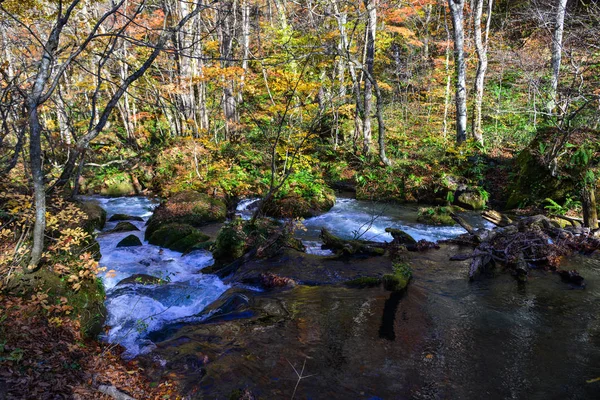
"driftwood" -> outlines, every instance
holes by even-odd
[[[583,278],[575,271],[562,271],[558,270],[560,258],[570,254],[574,251],[591,252],[600,248],[600,240],[582,230],[576,232],[560,228],[558,223],[542,215],[523,218],[515,221],[497,212],[488,212],[487,215],[496,222],[497,227],[493,229],[483,229],[475,230],[459,217],[454,219],[470,233],[461,236],[457,242],[462,244],[471,243],[476,247],[470,254],[459,254],[452,256],[449,260],[458,261],[471,260],[469,270],[469,276],[471,280],[481,271],[490,265],[499,264],[511,269],[516,278],[521,281],[526,281],[530,266],[535,265],[554,270],[560,273],[563,280],[582,286]]]
[[[504,227],[513,224],[513,221],[507,216],[496,211],[490,210],[484,210],[481,215],[484,219],[490,222],[499,227]]]

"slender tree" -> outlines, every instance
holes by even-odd
[[[488,50],[489,37],[493,0],[488,0],[487,12],[485,28],[485,34],[482,34],[482,20],[483,8],[485,0],[475,0],[475,5],[473,23],[476,50],[478,62],[474,85],[475,99],[473,107],[472,126],[473,137],[479,142],[483,144],[482,124],[482,106],[484,91],[484,82],[488,64],[488,58],[487,54]]]
[[[557,102],[557,93],[562,56],[564,24],[567,5],[567,0],[556,0],[555,22],[553,31],[552,50],[551,65],[552,71],[551,84],[549,96],[550,99],[547,107],[549,114],[555,109]]]
[[[456,81],[455,88],[456,120],[456,141],[460,143],[464,142],[467,137],[466,133],[467,123],[467,112],[466,73],[466,65],[464,51],[464,8],[465,0],[448,0],[451,15],[453,24],[454,51],[455,59],[455,77]]]

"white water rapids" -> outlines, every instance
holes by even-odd
[[[171,323],[198,321],[197,315],[230,287],[215,276],[201,274],[199,270],[213,263],[212,253],[205,251],[196,251],[183,256],[177,252],[151,245],[144,241],[145,224],[158,202],[144,197],[105,198],[101,197],[89,197],[83,199],[98,202],[107,212],[107,221],[113,214],[124,214],[142,217],[144,221],[130,221],[141,231],[115,233],[110,232],[118,222],[109,222],[98,236],[102,257],[99,264],[107,269],[100,274],[106,290],[107,324],[109,329],[104,339],[111,343],[118,343],[127,348],[123,356],[129,358],[151,351],[155,346],[148,336]],[[391,237],[384,228],[392,227],[404,230],[417,240],[424,239],[432,241],[451,238],[465,232],[460,226],[444,227],[427,225],[416,222],[416,207],[382,205],[340,197],[329,212],[304,221],[305,230],[298,230],[297,235],[305,244],[309,253],[325,255],[332,254],[327,250],[323,250],[318,236],[321,228],[326,227],[335,234],[346,238],[359,237],[366,240],[391,241]],[[159,278],[167,282],[156,284],[142,284],[138,282],[118,283],[135,274],[144,274]],[[117,244],[130,233],[139,236],[143,246],[116,248]],[[253,212],[247,208],[254,200],[250,199],[240,202],[237,212],[245,219]],[[470,222],[477,226],[483,225],[480,218],[471,218]]]

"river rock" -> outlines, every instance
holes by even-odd
[[[335,204],[335,196],[332,190],[328,189],[322,192],[320,196],[303,197],[298,195],[292,194],[286,197],[279,199],[273,199],[265,205],[263,211],[265,215],[277,218],[310,218],[321,214],[331,209]]]
[[[100,205],[93,201],[87,201],[78,204],[78,206],[87,216],[87,222],[85,223],[85,227],[86,231],[91,232],[95,230],[102,230],[105,226],[107,214],[106,212]]]
[[[197,228],[215,222],[223,222],[226,217],[226,205],[222,200],[212,197],[206,194],[192,191],[185,191],[174,195],[155,209],[154,213],[148,221],[148,226],[146,232],[146,239],[149,239],[155,231],[165,224],[176,223],[187,224]]]
[[[416,245],[417,241],[411,236],[405,232],[399,229],[391,228],[390,229],[389,227],[384,230],[389,233],[390,233],[394,240],[397,244],[406,245]]]
[[[127,284],[135,284],[146,285],[163,284],[167,282],[162,279],[154,276],[144,274],[135,274],[122,280],[118,282],[116,286],[121,286]]]
[[[111,233],[126,232],[135,231],[139,231],[139,230],[136,226],[129,222],[125,221],[121,222],[120,222],[110,231]]]
[[[123,239],[118,243],[116,247],[118,248],[125,247],[129,247],[142,246],[142,244],[139,238],[135,235],[131,234]]]
[[[486,202],[482,194],[476,191],[468,190],[458,194],[457,198],[456,196],[455,204],[466,209],[471,210],[481,210],[485,208]]]
[[[198,247],[200,244],[208,241],[210,237],[191,225],[179,223],[169,223],[157,229],[148,239],[149,243],[183,253],[190,251]]]
[[[125,214],[113,214],[108,221],[110,222],[117,221],[128,221],[126,220],[135,221],[144,221],[142,217],[137,216],[133,216]]]

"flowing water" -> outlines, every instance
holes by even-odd
[[[109,233],[112,223],[99,238],[102,254],[101,264],[116,272],[101,275],[106,285],[110,332],[105,339],[123,344],[130,356],[156,349],[156,354],[170,361],[179,357],[210,360],[205,370],[201,361],[185,364],[169,361],[166,366],[187,375],[190,389],[210,398],[228,398],[231,390],[248,386],[264,398],[290,398],[298,380],[291,364],[299,370],[305,361],[307,378],[299,382],[297,398],[330,399],[600,399],[600,294],[600,257],[575,256],[565,261],[563,268],[576,269],[586,278],[587,287],[581,290],[564,283],[552,272],[531,271],[529,282],[521,285],[509,274],[499,270],[470,283],[467,278],[468,262],[449,262],[449,256],[465,250],[452,245],[413,255],[414,278],[405,295],[391,294],[380,288],[352,289],[337,286],[299,287],[287,291],[255,293],[256,302],[268,304],[269,311],[279,303],[291,316],[264,324],[231,320],[197,325],[190,319],[229,288],[216,277],[198,274],[199,270],[213,261],[209,253],[201,252],[184,256],[146,244],[136,248],[115,249],[116,243],[128,234]],[[384,231],[387,226],[403,229],[417,239],[440,240],[464,233],[460,227],[431,227],[416,222],[414,207],[381,205],[341,198],[330,212],[305,221],[306,230],[298,233],[313,253],[321,252],[317,234],[322,226],[349,239],[369,227],[361,238],[380,241],[392,240]],[[155,203],[144,198],[99,199],[109,214],[124,213],[148,217]],[[171,279],[167,285],[115,285],[122,279],[138,272]],[[178,331],[162,343],[152,343],[147,335],[172,322],[180,322]],[[474,226],[485,226],[476,215],[465,215]],[[248,200],[237,211],[248,216]],[[143,222],[137,235],[143,239]]]
[[[116,226],[117,222],[108,222],[98,237],[102,256],[99,266],[107,268],[100,276],[105,286],[107,297],[106,303],[108,314],[106,323],[110,328],[105,338],[108,342],[121,344],[126,348],[125,357],[131,357],[151,351],[155,346],[147,337],[149,333],[160,329],[166,324],[179,321],[196,314],[220,296],[228,287],[215,276],[199,274],[199,270],[213,263],[212,255],[205,251],[195,251],[184,256],[177,252],[151,245],[144,241],[145,224],[157,202],[143,197],[111,198],[95,197],[91,199],[97,201],[107,212],[107,220],[114,214],[123,214],[142,217],[144,221],[129,221],[138,227],[140,231],[116,233],[109,232]],[[150,285],[142,285],[135,282],[118,284],[124,279],[137,274],[149,275],[163,279],[165,283]],[[116,248],[117,244],[125,237],[131,234],[138,236],[143,242],[143,246]]]

